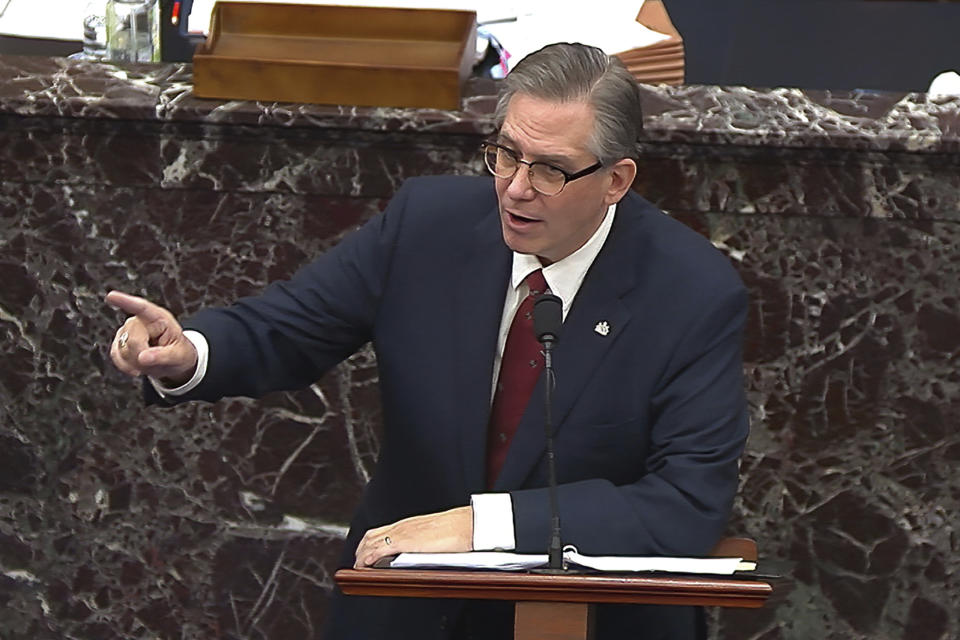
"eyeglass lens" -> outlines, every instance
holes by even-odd
[[[554,195],[560,192],[565,184],[565,177],[561,172],[544,164],[534,163],[529,167],[529,179],[533,188],[544,195]],[[489,170],[498,177],[505,179],[513,177],[521,163],[515,155],[504,149],[494,146],[488,146],[485,151],[485,161]]]

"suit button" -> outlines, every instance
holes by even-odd
[[[507,439],[507,438],[506,434],[502,432],[498,434],[498,437],[501,443],[506,443]]]

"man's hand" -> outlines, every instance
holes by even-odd
[[[131,376],[145,375],[164,380],[165,384],[175,387],[186,383],[193,375],[197,364],[198,356],[195,347],[184,335],[180,325],[169,311],[142,298],[112,290],[106,297],[106,303],[131,315],[118,330],[111,346],[110,355],[113,362],[119,370]]]
[[[471,506],[463,506],[443,512],[407,518],[386,526],[368,530],[361,541],[356,552],[355,568],[369,567],[384,557],[404,552],[466,552],[472,550],[473,528],[473,514]]]

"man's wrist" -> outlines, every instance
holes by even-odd
[[[185,385],[189,382],[196,376],[198,362],[198,358],[189,369],[185,370],[182,374],[175,378],[167,377],[159,378],[158,382],[166,388],[174,389],[179,388]]]
[[[147,378],[156,391],[163,397],[184,395],[199,385],[206,373],[209,356],[209,346],[206,339],[201,332],[186,329],[183,334],[193,345],[197,353],[197,361],[192,376],[181,385],[171,384],[167,379],[159,380],[151,377]]]

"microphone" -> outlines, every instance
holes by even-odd
[[[534,332],[537,340],[543,343],[550,340],[551,344],[559,340],[559,333],[562,322],[562,302],[559,297],[551,293],[544,293],[537,298],[534,303]]]
[[[562,323],[562,301],[555,294],[545,293],[535,300],[533,309],[534,331],[537,340],[543,344],[545,364],[545,416],[544,425],[545,429],[551,523],[548,547],[548,567],[539,573],[564,573],[557,488],[556,469],[551,409],[553,389],[555,385],[555,378],[552,362],[552,348],[559,339],[559,334]]]

